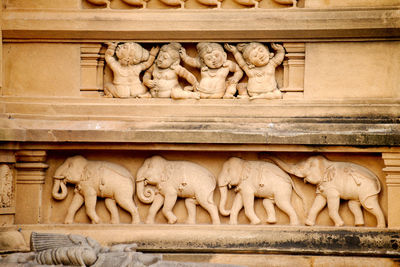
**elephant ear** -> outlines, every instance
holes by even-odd
[[[174,172],[179,173],[179,170],[175,170],[178,168],[176,165],[171,164],[167,162],[166,161],[165,166],[161,174],[161,181],[164,182],[170,179]]]
[[[333,165],[332,165],[328,167],[325,171],[322,181],[324,182],[328,182],[333,180],[337,172],[336,167]]]
[[[244,162],[242,166],[242,171],[240,175],[241,176],[240,179],[241,181],[245,181],[246,180],[251,176],[251,172],[252,170],[250,162]]]

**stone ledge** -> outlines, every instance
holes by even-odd
[[[0,107],[3,111],[0,121],[0,140],[5,141],[30,142],[104,142],[154,143],[247,144],[291,144],[314,145],[400,146],[400,105],[396,99],[388,102],[359,100],[355,101],[297,101],[281,100],[271,101],[227,100],[202,100],[176,101],[169,99],[93,99],[87,100],[66,98],[63,103],[58,103],[58,98],[1,98]]]
[[[5,42],[16,40],[24,41],[43,40],[65,41],[69,42],[77,41],[132,40],[144,42],[190,41],[195,42],[208,40],[221,41],[244,41],[248,40],[271,41],[307,41],[343,39],[351,39],[400,38],[400,12],[399,7],[383,7],[381,8],[307,9],[303,8],[293,9],[247,9],[237,10],[233,9],[223,10],[208,9],[204,10],[140,10],[136,12],[130,11],[111,10],[51,11],[44,12],[37,10],[5,10],[2,16],[3,20],[2,31]],[[153,36],[158,36],[156,41]]]
[[[97,240],[103,245],[109,245],[117,243],[137,243],[139,251],[169,253],[261,253],[267,254],[274,253],[305,255],[340,255],[355,256],[400,257],[400,235],[398,229],[359,228],[351,227],[338,228],[332,227],[304,227],[280,226],[222,225],[218,226],[208,225],[90,225],[79,224],[81,225],[19,225],[21,232],[28,244],[31,231],[40,232],[63,233],[79,234],[92,237]]]

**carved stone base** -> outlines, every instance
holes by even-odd
[[[109,245],[119,243],[135,243],[139,246],[136,250],[144,252],[171,253],[235,253],[290,254],[294,255],[355,256],[400,257],[400,235],[398,230],[369,228],[344,227],[340,228],[326,227],[320,227],[260,226],[239,225],[235,226],[223,225],[218,226],[206,225],[189,226],[185,225],[76,225],[72,226],[60,225],[21,225],[21,232],[28,243],[31,232],[44,232],[77,234],[89,236],[95,239],[102,245]]]

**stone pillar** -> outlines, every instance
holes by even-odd
[[[292,98],[303,97],[304,87],[304,80],[305,58],[305,43],[284,43],[284,47],[286,51],[285,59],[283,63],[284,69],[284,84],[282,90],[284,93],[286,91],[285,98]]]
[[[91,94],[98,95],[98,91],[103,91],[104,59],[104,52],[101,44],[83,44],[81,47],[81,83],[80,87],[81,92],[85,95],[90,96]]]
[[[30,151],[17,151],[16,156],[17,161],[16,166],[17,172],[17,180],[16,178],[17,185],[16,190],[17,200],[15,220],[16,224],[36,224],[41,222],[42,192],[45,179],[45,172],[48,166],[45,162],[46,160],[46,151]]]
[[[388,227],[400,227],[400,153],[382,153],[382,157],[384,161],[385,165],[384,171],[386,175],[386,182],[388,193]]]
[[[0,153],[0,226],[9,225],[14,224],[15,210],[15,174],[13,166],[15,162],[14,152],[10,151],[2,150]]]

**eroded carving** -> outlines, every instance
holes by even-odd
[[[179,50],[182,46],[178,43],[170,43],[162,46],[155,63],[144,75],[143,80],[145,85],[150,89],[150,93],[152,97],[168,98],[170,97],[176,99],[186,99],[190,98],[199,99],[201,94],[192,91],[199,86],[197,80],[193,74],[179,64],[180,60]],[[193,86],[186,86],[183,90],[179,82],[179,77],[183,78]]]
[[[139,223],[140,221],[138,210],[133,200],[135,185],[134,179],[128,170],[121,166],[116,164],[104,161],[90,161],[81,156],[75,156],[69,158],[60,166],[56,170],[54,176],[54,183],[52,191],[52,196],[59,201],[65,199],[68,193],[66,185],[68,183],[75,184],[74,196],[70,205],[65,220],[66,224],[72,223],[75,215],[79,208],[85,203],[86,212],[93,223],[100,223],[100,219],[95,210],[97,197],[105,198],[105,202],[106,208],[111,212],[111,223],[115,224],[119,223],[119,218],[118,209],[116,204],[130,213],[132,217],[132,223]]]
[[[9,167],[9,166],[5,164],[1,164],[0,167],[0,208],[7,208],[12,206],[13,204],[13,176],[12,171]]]
[[[385,227],[385,217],[379,204],[378,195],[381,191],[381,187],[379,179],[372,171],[360,165],[348,162],[339,162],[331,161],[320,155],[317,156],[313,156],[297,164],[289,164],[276,157],[271,156],[270,159],[276,163],[284,170],[299,177],[312,184],[317,185],[316,193],[316,197],[307,217],[306,225],[315,225],[316,218],[320,211],[328,204],[329,216],[334,222],[336,226],[343,226],[344,223],[338,212],[340,203],[340,199],[349,200],[348,205],[355,218],[355,226],[365,225],[361,206],[374,215],[377,220],[377,227]]]
[[[184,9],[185,7],[185,2],[188,0],[159,0],[163,3],[169,6],[180,6],[181,9]]]
[[[214,6],[218,9],[222,7],[221,6],[223,0],[196,0],[200,3],[207,6]]]
[[[239,4],[246,6],[248,6],[256,8],[260,7],[259,6],[259,2],[262,0],[233,0]]]
[[[252,224],[259,224],[261,221],[255,213],[254,208],[254,197],[258,197],[263,198],[263,204],[268,216],[267,223],[276,223],[276,219],[274,203],[289,216],[291,225],[299,225],[299,219],[291,203],[292,188],[298,194],[300,198],[304,199],[300,193],[296,189],[293,182],[288,174],[283,171],[277,166],[269,162],[257,161],[248,161],[235,157],[231,157],[224,163],[223,168],[218,178],[218,185],[220,190],[221,198],[219,208],[221,214],[225,216],[230,216],[230,224],[237,224],[237,219],[239,211],[244,207],[246,215]],[[232,186],[236,186],[235,190],[236,194],[232,206],[231,210],[226,210],[227,190]]]
[[[180,52],[182,60],[187,64],[193,67],[199,68],[201,72],[201,78],[199,86],[197,88],[201,98],[233,98],[237,90],[237,85],[239,81],[243,76],[243,72],[237,64],[227,59],[227,55],[222,46],[217,43],[207,43],[203,42],[197,44],[198,57],[194,58],[187,55],[185,49],[181,48]],[[230,72],[234,72],[233,76],[227,79]]]
[[[295,8],[297,4],[297,0],[273,0],[274,2],[285,5],[292,5],[293,8]]]
[[[162,262],[162,256],[155,254],[145,254],[140,252],[136,252],[137,245],[133,243],[131,244],[119,244],[108,247],[103,247],[95,240],[89,237],[85,237],[78,235],[70,235],[47,233],[40,233],[32,232],[31,237],[31,248],[32,252],[28,253],[18,253],[12,254],[0,260],[0,264],[9,263],[27,263],[31,266],[55,265],[60,266],[85,266],[100,267],[119,266],[123,267],[134,266],[156,266],[157,263]]]
[[[102,6],[106,5],[107,8],[110,8],[110,1],[112,0],[86,0],[90,3],[97,6]]]
[[[105,54],[105,60],[113,72],[114,77],[112,83],[105,84],[104,89],[105,97],[115,97],[119,98],[136,97],[150,97],[150,94],[148,94],[147,89],[142,83],[140,79],[140,73],[148,68],[153,64],[155,57],[159,51],[159,47],[153,47],[150,52],[150,53],[140,45],[136,43],[125,43],[119,44],[115,42],[107,44],[108,48]],[[115,53],[116,59],[114,56]]]
[[[270,53],[268,47],[258,42],[253,42],[251,43],[241,43],[236,46],[227,44],[225,44],[225,48],[232,53],[240,66],[245,72],[248,78],[247,85],[239,87],[239,98],[246,98],[250,95],[250,99],[262,98],[267,99],[277,99],[282,98],[282,94],[278,87],[275,75],[275,68],[282,63],[285,53],[284,47],[278,44],[272,43],[271,46],[276,51],[276,55]]]
[[[210,213],[213,224],[220,224],[220,221],[217,207],[214,203],[213,199],[213,195],[216,185],[215,177],[205,168],[197,164],[187,161],[169,161],[160,156],[155,156],[146,159],[138,171],[136,179],[137,185],[137,193],[138,197],[143,203],[152,204],[145,223],[154,223],[154,219],[159,209],[164,205],[162,211],[170,224],[177,222],[177,218],[172,211],[178,197],[185,198],[185,203],[188,213],[187,223],[194,224],[196,217],[196,205],[199,204]],[[151,188],[145,188],[146,183],[157,187],[157,193]]]

